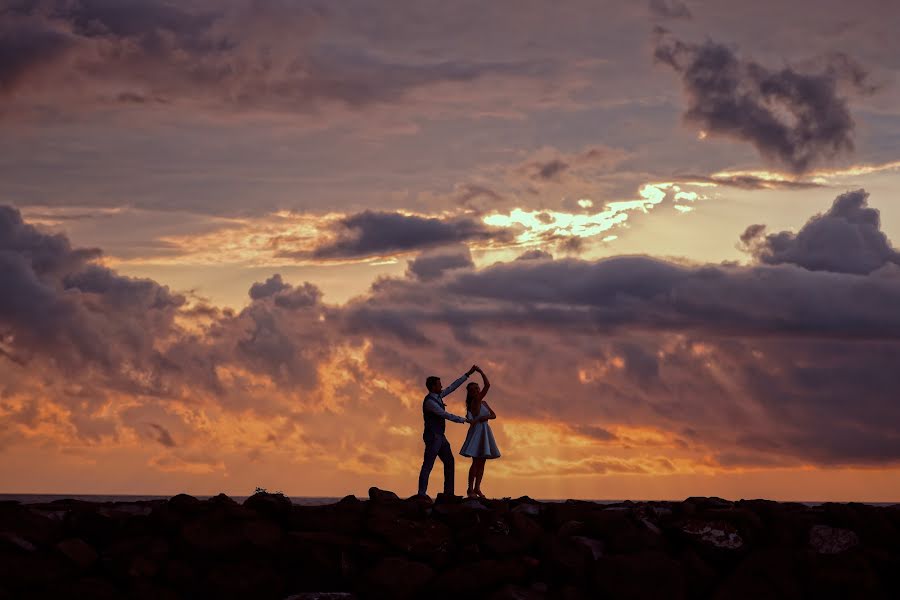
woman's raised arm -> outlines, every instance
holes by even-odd
[[[483,371],[479,368],[477,369],[481,376],[483,381],[483,385],[482,389],[480,393],[480,399],[484,399],[487,393],[490,388],[490,383],[487,377]]]

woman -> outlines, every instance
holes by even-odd
[[[475,367],[482,377],[484,386],[481,390],[476,382],[470,382],[467,386],[467,396],[466,400],[467,418],[471,423],[464,443],[460,451],[461,456],[472,457],[472,464],[469,471],[467,497],[485,497],[480,488],[487,459],[493,459],[501,456],[490,427],[487,421],[496,418],[496,414],[484,400],[490,386],[489,380],[480,368]]]

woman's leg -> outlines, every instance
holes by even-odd
[[[476,467],[476,462],[478,459],[473,458],[470,467],[468,474],[467,496],[471,495],[475,488],[474,487],[475,478],[477,470]]]
[[[474,491],[479,495],[484,496],[481,492],[481,482],[484,474],[484,470],[486,462],[486,458],[479,458],[477,459],[473,459],[473,465],[476,469],[475,478],[475,482]],[[477,461],[477,467],[475,467],[475,461]]]

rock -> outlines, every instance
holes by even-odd
[[[480,500],[473,498],[466,498],[460,503],[462,507],[468,510],[476,510],[487,511],[488,509]]]
[[[543,529],[538,522],[523,512],[518,512],[512,511],[510,514],[510,521],[511,529],[526,546],[530,546],[538,542],[544,534]]]
[[[276,598],[284,595],[284,578],[268,562],[253,560],[243,560],[235,563],[219,563],[214,565],[207,574],[206,583],[208,591],[208,597],[241,599],[250,598]]]
[[[382,490],[376,487],[370,487],[369,492],[369,497],[371,501],[385,501],[400,500],[397,494],[391,491],[386,490]]]
[[[514,513],[524,514],[536,517],[540,515],[540,506],[535,504],[527,503],[520,503],[513,507],[511,511]]]
[[[810,529],[809,538],[809,544],[818,554],[838,554],[846,551],[859,545],[859,539],[855,532],[847,529],[838,528],[834,528],[824,525],[815,525]]]
[[[180,510],[184,509],[191,510],[198,510],[202,505],[201,501],[195,497],[187,494],[178,494],[169,499],[168,504],[169,507]]]
[[[730,508],[734,506],[733,502],[717,497],[689,497],[681,504],[690,505],[698,510],[719,509]]]
[[[626,555],[602,557],[596,564],[593,583],[597,592],[605,598],[642,600],[640,599],[665,599],[678,600],[686,597],[684,578],[679,564],[661,552],[644,552]]]
[[[452,540],[452,535],[448,527],[439,521],[429,520],[421,521],[402,518],[392,518],[388,516],[372,516],[367,523],[367,530],[384,540],[391,546],[414,557],[420,557],[427,558],[448,550]]]
[[[557,533],[563,537],[568,537],[574,535],[581,535],[585,529],[584,523],[580,521],[567,521],[561,525]]]
[[[27,540],[13,533],[7,532],[0,532],[0,548],[3,545],[7,545],[14,548],[28,552],[34,552],[38,549],[36,546]]]
[[[356,600],[357,596],[355,594],[343,592],[307,592],[305,593],[293,594],[285,598],[284,600]]]
[[[110,582],[98,577],[82,578],[75,581],[58,582],[50,586],[48,590],[47,596],[55,598],[80,598],[95,600],[119,600],[122,596],[115,586]]]
[[[271,521],[257,519],[243,523],[243,535],[254,546],[270,548],[275,546],[281,539],[284,534],[281,528],[275,523]]]
[[[592,549],[578,540],[571,537],[564,537],[556,536],[548,539],[543,550],[543,556],[548,565],[556,576],[558,580],[581,583],[588,571],[589,567],[593,562],[594,558]]]
[[[39,511],[23,507],[17,503],[4,503],[0,508],[0,531],[35,545],[49,545],[58,540],[62,533],[62,524],[60,518],[49,518],[44,511]],[[63,516],[68,513],[64,512]]]
[[[697,520],[690,520],[681,526],[681,531],[686,534],[713,548],[725,550],[737,550],[743,547],[744,543],[742,538],[734,527],[728,523],[721,521],[714,521],[710,522]]]
[[[583,536],[572,536],[570,539],[588,548],[594,560],[596,560],[603,556],[605,547],[604,543],[600,540],[595,539]]]
[[[391,557],[383,560],[365,574],[361,591],[365,591],[367,597],[393,599],[411,599],[421,597],[423,591],[435,575],[435,571],[427,565],[400,558]]]
[[[56,546],[57,549],[77,566],[82,569],[87,569],[95,564],[99,556],[92,546],[83,540],[76,538],[71,538],[60,541]]]
[[[274,564],[279,565],[279,571],[287,574],[289,590],[311,590],[350,591],[349,578],[360,569],[353,560],[361,544],[349,535],[324,532],[290,532],[282,541]],[[367,566],[376,562],[390,551],[383,545],[377,547],[365,557]]]
[[[437,504],[459,504],[463,501],[463,497],[455,494],[449,495],[441,492],[436,495],[434,503]]]
[[[243,506],[252,510],[264,517],[283,523],[287,523],[291,516],[293,505],[290,499],[280,493],[257,492],[244,501]]]
[[[366,505],[361,502],[342,502],[334,505],[314,506],[294,506],[288,521],[288,531],[310,531],[329,532],[347,534],[359,534],[364,526],[366,514]]]
[[[526,578],[530,568],[529,564],[523,559],[505,559],[499,560],[487,559],[467,564],[458,564],[438,575],[432,583],[431,588],[439,597],[455,598],[461,595],[470,596],[480,596],[505,584],[519,584]]]
[[[640,521],[648,530],[655,534],[659,535],[663,534],[659,527],[646,518],[641,518]]]
[[[506,585],[496,592],[489,596],[489,600],[543,600],[548,597],[546,589],[537,588],[512,585]]]
[[[143,535],[120,540],[106,547],[101,554],[101,562],[104,570],[111,573],[120,578],[129,577],[152,577],[160,573],[169,555],[170,546],[166,539],[160,536]]]
[[[754,600],[764,598],[799,598],[804,596],[800,580],[801,566],[796,555],[788,549],[776,549],[757,550],[743,560],[716,590],[714,596],[714,600]]]
[[[225,494],[224,493],[220,493],[215,496],[210,498],[208,501],[211,504],[226,506],[237,506],[237,502]]]

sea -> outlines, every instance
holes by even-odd
[[[172,495],[106,495],[64,494],[0,494],[0,501],[14,501],[24,504],[36,504],[47,503],[59,500],[71,499],[96,503],[115,502],[130,502],[154,500],[168,500]],[[337,503],[341,497],[309,497],[297,496],[290,498],[293,504],[303,506],[313,506]],[[602,504],[616,504],[625,501],[612,499],[578,499]],[[900,504],[893,502],[858,502],[872,506],[892,506]],[[816,506],[826,503],[826,501],[799,501],[808,506]],[[250,496],[229,496],[237,502],[241,503]],[[541,502],[565,502],[565,499],[537,499]],[[199,499],[203,500],[213,497],[205,495],[195,495]],[[652,500],[657,501],[679,502],[682,500]],[[364,499],[368,496],[364,494],[357,497]],[[644,500],[633,500],[638,503]]]

